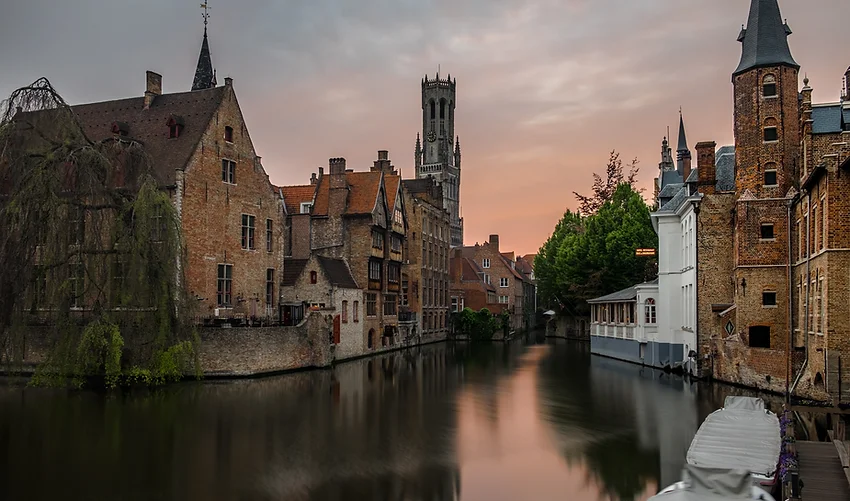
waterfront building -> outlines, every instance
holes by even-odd
[[[499,245],[499,235],[489,235],[489,241],[471,246],[465,246],[455,253],[455,258],[461,257],[471,262],[473,267],[459,260],[454,277],[461,273],[462,283],[451,285],[454,289],[476,292],[472,294],[464,294],[465,305],[477,311],[486,307],[493,313],[510,312],[510,329],[515,330],[526,329],[526,294],[531,292],[526,290],[529,280],[516,269],[515,253],[501,253]],[[473,272],[480,277],[484,285],[477,284],[470,276]],[[455,305],[455,296],[451,303]],[[479,294],[485,290],[487,294]],[[470,285],[474,285],[470,291]]]
[[[450,214],[443,206],[443,187],[432,176],[420,179],[403,180],[402,185],[408,224],[408,237],[405,241],[405,260],[403,270],[401,307],[403,314],[408,316],[406,321],[414,323],[413,333],[418,343],[445,339],[448,331],[449,309],[449,288],[450,284],[449,265],[451,238]]]
[[[684,347],[667,342],[658,342],[658,316],[667,310],[659,311],[658,294],[658,280],[650,282],[639,284],[608,295],[588,300],[591,310],[590,340],[592,353],[644,365],[663,367],[674,366],[674,361],[682,360]]]
[[[455,247],[450,262],[451,283],[450,287],[451,303],[450,312],[459,312],[467,308],[477,311],[486,308],[494,314],[499,314],[507,306],[499,303],[496,293],[496,289],[492,284],[485,281],[485,270],[473,260],[463,256],[463,250]]]
[[[841,384],[850,341],[846,295],[849,239],[844,214],[850,203],[850,186],[845,172],[850,165],[850,101],[847,96],[850,72],[844,74],[844,93],[838,102],[822,105],[812,103],[812,89],[807,78],[799,91],[799,66],[792,56],[787,38],[792,32],[781,16],[777,0],[752,0],[748,23],[737,38],[742,44],[741,61],[733,73],[735,155],[734,184],[722,187],[714,181],[714,142],[698,144],[698,183],[702,201],[698,221],[698,351],[701,373],[726,381],[782,392],[789,386],[797,395],[836,402],[850,402],[850,387]]]
[[[238,322],[267,321],[275,318],[279,279],[282,266],[281,200],[273,188],[253,144],[237,98],[232,78],[226,78],[221,86],[216,86],[206,29],[191,91],[166,94],[162,91],[162,76],[152,71],[146,73],[144,92],[135,97],[72,106],[71,110],[90,141],[137,142],[150,158],[156,184],[169,195],[178,216],[185,256],[184,285],[194,303],[197,319],[203,322],[225,320]],[[83,313],[91,307],[92,277],[81,264],[73,264],[68,271],[79,294],[73,294],[71,307]],[[66,219],[55,223],[68,225],[70,237],[75,244],[94,237],[91,222],[94,212],[78,207]],[[134,173],[115,159],[117,189],[135,184]],[[47,112],[17,114],[14,121],[30,121],[52,116]],[[105,256],[112,261],[102,268],[121,271],[127,265],[114,256]]]
[[[364,346],[363,354],[409,342],[414,326],[407,322],[400,322],[400,306],[402,291],[403,248],[408,226],[400,175],[390,161],[387,151],[381,150],[371,170],[358,172],[346,168],[345,158],[329,159],[328,175],[322,167],[309,185],[280,188],[286,212],[284,229],[292,243],[286,247],[289,263],[308,261],[315,257],[334,259],[344,264],[361,293],[359,300],[351,298],[351,314],[358,313],[358,332],[361,339],[353,342],[352,346]],[[294,281],[288,281],[283,296],[287,298],[284,314],[297,315],[300,307],[309,307],[307,292]],[[334,322],[341,322],[344,309],[340,303],[333,314]],[[347,347],[340,352],[348,353]],[[311,295],[309,301],[315,302]],[[363,315],[359,317],[361,307]]]
[[[463,221],[460,212],[461,151],[459,137],[455,135],[456,81],[449,75],[444,81],[438,73],[435,79],[429,79],[427,74],[421,83],[422,130],[421,137],[417,135],[415,150],[415,163],[416,179],[434,177],[441,185],[443,192],[443,206],[450,215],[451,247],[463,246]]]

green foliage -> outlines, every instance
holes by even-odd
[[[503,326],[504,316],[495,316],[486,308],[476,312],[470,308],[466,308],[460,312],[454,314],[453,324],[455,327],[456,334],[467,336],[470,340],[477,341],[487,341],[492,340],[494,334]]]
[[[595,214],[585,217],[567,211],[553,234],[541,248],[535,262],[535,274],[538,279],[540,296],[543,303],[562,308],[567,314],[586,315],[589,310],[586,301],[630,286],[652,278],[649,272],[653,258],[637,257],[634,252],[638,248],[657,248],[657,237],[652,226],[649,208],[639,193],[625,182],[617,186],[609,199],[599,207]]]
[[[78,386],[102,378],[108,388],[130,381],[161,384],[197,370],[195,351],[198,340],[189,323],[192,316],[182,273],[185,261],[179,218],[168,191],[161,188],[143,144],[121,136],[97,142],[88,138],[71,108],[58,95],[44,79],[13,93],[0,118],[0,272],[0,346],[12,346],[19,328],[37,325],[50,330],[51,351],[33,379],[33,384]],[[5,352],[0,350],[0,364]]]

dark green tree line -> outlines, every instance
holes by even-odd
[[[635,256],[636,248],[657,248],[657,237],[651,224],[650,209],[635,186],[636,161],[632,163],[628,177],[622,174],[622,165],[616,153],[612,153],[605,179],[596,174],[592,194],[588,196],[576,194],[584,211],[574,212],[568,210],[557,224],[553,233],[540,249],[534,265],[542,304],[575,315],[586,315],[589,310],[585,301],[625,288],[653,277],[651,262],[655,259]]]

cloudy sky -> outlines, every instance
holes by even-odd
[[[220,83],[231,75],[257,151],[275,184],[303,184],[329,157],[344,156],[356,170],[368,169],[378,149],[386,149],[405,177],[412,177],[415,134],[421,129],[420,82],[425,73],[434,74],[439,66],[458,80],[457,127],[463,150],[462,197],[466,244],[486,240],[490,233],[500,233],[502,246],[523,253],[536,252],[566,208],[576,207],[573,191],[588,191],[592,172],[603,169],[610,149],[640,160],[642,185],[649,189],[659,161],[661,140],[669,125],[674,136],[680,105],[684,111],[689,141],[714,140],[720,145],[732,143],[731,73],[740,59],[738,33],[748,14],[749,0],[263,0],[211,1],[210,44]],[[45,75],[71,104],[142,95],[145,69],[162,73],[165,93],[190,90],[203,30],[199,0],[73,0],[11,0],[0,19],[0,95],[8,96],[12,90]],[[841,87],[841,76],[850,63],[844,35],[850,7],[848,0],[780,0],[781,9],[795,33],[791,37],[792,52],[810,78],[816,101],[837,101]]]

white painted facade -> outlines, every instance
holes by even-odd
[[[674,210],[658,211],[652,214],[652,222],[659,239],[658,271],[659,283],[658,287],[659,301],[664,310],[659,312],[656,342],[683,346],[683,359],[676,362],[688,362],[688,352],[696,349],[696,320],[697,298],[696,263],[697,258],[696,245],[696,223],[695,202],[699,201],[699,194],[687,198]]]

